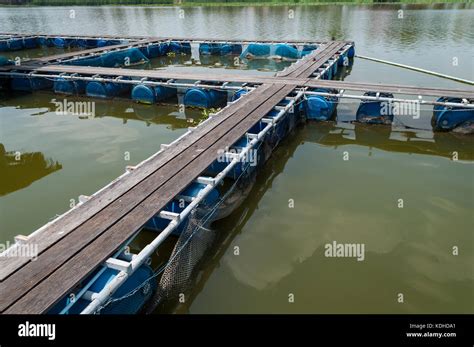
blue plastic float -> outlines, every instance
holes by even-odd
[[[219,106],[225,103],[227,99],[227,93],[222,91],[210,90],[206,90],[194,88],[187,90],[184,97],[184,105],[189,106],[204,108],[208,108],[215,107]]]
[[[300,55],[302,57],[306,55],[311,53],[319,47],[316,45],[304,45]]]
[[[119,96],[125,94],[130,91],[130,86],[127,84],[121,83],[101,82],[93,81],[87,83],[86,90],[86,95],[90,97],[105,98],[111,98]]]
[[[231,101],[235,101],[239,99],[242,96],[248,93],[246,89],[241,89],[239,90],[232,95]]]
[[[148,104],[154,104],[157,102],[165,100],[172,97],[176,95],[176,89],[168,87],[160,86],[148,86],[141,84],[137,85],[132,89],[131,96],[133,100],[139,103]]]
[[[53,86],[53,82],[51,80],[43,78],[27,77],[12,77],[10,84],[10,88],[15,91],[20,91],[29,92],[37,90],[45,89],[49,89]]]
[[[371,124],[391,124],[393,120],[394,116],[392,110],[387,101],[381,101],[363,100],[360,104],[356,113],[356,120],[359,122]],[[380,93],[379,96],[386,98],[393,98],[393,94],[389,93]],[[366,92],[363,96],[370,96],[374,97],[378,94],[375,92]]]
[[[326,121],[332,119],[339,99],[335,97],[316,95],[309,95],[300,105],[300,110],[309,120]],[[328,89],[319,88],[317,89],[313,89],[310,91],[329,93],[334,93],[335,91]]]
[[[104,307],[99,314],[138,314],[157,289],[157,281],[153,278],[154,274],[153,270],[150,266],[143,264],[123,283],[111,297],[113,299],[123,298],[122,300],[114,301]],[[98,277],[95,271],[84,283],[88,283],[92,282],[88,290],[92,293],[98,293],[111,281],[116,277],[119,271],[107,267]],[[70,314],[79,314],[87,307],[90,302],[82,298],[72,302],[70,297],[66,297],[60,301],[47,313],[52,314],[59,314],[67,305],[71,304],[71,308],[65,313]]]
[[[56,78],[54,82],[54,84],[53,88],[55,93],[70,95],[77,95],[84,94],[86,87],[87,82],[80,80],[73,80],[62,78]]]
[[[168,51],[174,53],[191,54],[191,45],[189,42],[185,42],[171,41],[168,46]]]
[[[460,130],[463,128],[470,128],[474,122],[474,109],[470,109],[461,107],[456,107],[440,105],[435,105],[433,109],[433,116],[431,122],[432,126],[435,131],[443,131]],[[462,98],[442,97],[437,100],[437,102],[443,102],[462,103]]]
[[[160,231],[164,230],[167,226],[171,220],[162,218],[158,214],[151,219],[145,224],[145,228],[155,231]],[[189,202],[176,200],[173,200],[165,206],[164,210],[169,212],[180,213],[189,205]],[[204,184],[196,183],[191,183],[180,195],[192,197],[197,197],[200,192],[206,187]],[[220,195],[217,189],[212,189],[206,196],[201,203],[208,206],[212,206],[220,199]],[[182,222],[172,233],[172,235],[179,236],[187,225],[188,219],[189,218],[185,218]]]

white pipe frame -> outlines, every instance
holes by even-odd
[[[415,102],[421,105],[437,105],[453,107],[474,108],[474,103],[468,103],[467,99],[465,103],[441,102],[435,101],[423,100],[419,95],[418,99],[411,100],[409,99],[396,98],[392,98],[376,96],[371,96],[357,95],[345,94],[344,92],[334,93],[321,92],[309,91],[305,91],[305,95],[315,95],[332,97],[352,99],[372,101],[381,101],[400,102],[413,103]]]

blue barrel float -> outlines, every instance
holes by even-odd
[[[115,67],[120,67],[145,63],[149,61],[147,57],[137,48],[131,48],[126,50],[110,52],[102,54],[92,57],[86,57],[70,60],[63,63],[64,65],[88,66]]]
[[[171,41],[168,46],[168,50],[169,52],[187,54],[191,54],[191,44],[188,42]]]
[[[86,91],[86,95],[90,97],[105,98],[111,98],[123,95],[130,91],[130,85],[123,83],[103,82],[93,81],[88,83],[87,82]]]
[[[62,63],[62,64],[67,65],[82,66],[86,66],[97,67],[102,66],[102,56],[98,55],[99,56],[92,57],[88,57],[70,60]]]
[[[189,106],[203,108],[210,108],[220,106],[226,103],[227,97],[227,93],[222,91],[212,90],[205,90],[196,88],[192,88],[187,90],[184,97],[184,105]]]
[[[331,68],[332,70],[332,75],[333,79],[337,74],[338,70],[338,60],[330,60],[330,61],[332,64]]]
[[[340,55],[337,62],[338,66],[342,66],[349,65],[348,54],[349,53],[345,52],[344,53]]]
[[[442,105],[435,105],[433,109],[433,115],[431,122],[434,131],[452,131],[452,130],[464,132],[472,132],[472,127],[474,123],[474,109],[470,108],[448,106]],[[437,98],[437,102],[443,102],[462,103],[462,98],[446,97]]]
[[[49,89],[53,86],[53,82],[50,80],[45,78],[31,77],[13,77],[10,82],[10,86],[11,90],[29,92],[44,89]]]
[[[242,53],[240,57],[249,59],[256,58],[265,58],[269,56],[271,51],[271,48],[269,44],[262,44],[252,43],[254,44],[249,44],[249,46]]]
[[[356,120],[359,122],[371,124],[391,124],[394,117],[392,108],[389,102],[385,101],[367,100],[362,100],[360,104],[356,113]],[[380,93],[379,96],[386,98],[393,98],[393,94],[389,93]],[[374,97],[378,94],[375,92],[366,92],[363,96],[369,96]]]
[[[200,55],[219,55],[223,56],[230,55],[237,55],[241,54],[242,50],[242,46],[239,44],[233,44],[211,43],[201,43],[199,46],[199,51]]]
[[[223,44],[221,48],[220,53],[221,56],[232,55],[240,55],[242,52],[242,45],[238,44]]]
[[[39,46],[51,47],[54,46],[53,39],[44,37],[38,37],[37,40]]]
[[[168,87],[160,86],[149,86],[141,84],[137,85],[132,89],[131,96],[133,100],[139,103],[148,104],[154,104],[157,102],[165,100],[172,97],[176,95],[176,89]]]
[[[249,171],[254,170],[264,161],[261,160],[262,156],[263,146],[259,146],[256,152],[251,150],[248,154],[255,157],[249,157],[247,161],[243,160],[238,163],[227,173],[226,177],[236,179],[241,176],[244,170],[248,169]],[[217,175],[229,165],[232,159],[224,157],[224,152],[221,152],[219,158],[213,162],[204,172],[209,175]],[[248,145],[248,140],[246,136],[242,136],[237,142],[233,144],[230,152],[236,153]],[[256,126],[262,126],[264,127],[263,123],[259,122]]]
[[[8,40],[4,40],[0,41],[0,50],[3,51],[11,51],[20,50],[24,48],[24,46],[23,39],[6,39]]]
[[[284,59],[288,59],[295,60],[301,58],[300,53],[296,47],[285,44],[277,44],[274,53],[274,55],[280,57]]]
[[[67,48],[76,45],[76,40],[74,39],[59,37],[55,37],[53,40],[54,47],[55,46],[59,48]]]
[[[80,95],[85,93],[86,86],[87,82],[80,80],[75,80],[67,79],[60,77],[55,79],[53,89],[55,93],[70,95]]]
[[[1,40],[0,43],[0,51],[9,51],[8,41],[6,40]]]
[[[301,52],[301,57],[305,56],[306,55],[311,53],[319,47],[316,45],[304,45]]]
[[[237,100],[244,95],[248,93],[246,89],[240,89],[232,95],[231,101],[235,101]]]
[[[353,44],[347,51],[347,57],[352,59],[353,57],[354,59],[355,53],[355,47]]]
[[[162,218],[157,214],[145,224],[145,228],[155,231],[160,231],[164,230],[167,226],[171,220]],[[194,182],[189,185],[180,195],[192,197],[197,197],[200,192],[206,187],[206,185],[199,183]],[[189,202],[176,200],[173,200],[167,204],[163,210],[176,213],[181,213],[189,204]],[[201,203],[208,207],[213,206],[217,203],[220,198],[220,192],[216,189],[212,189],[206,196]],[[180,224],[172,233],[172,235],[179,236],[186,227],[189,220],[187,216]]]
[[[97,47],[98,40],[96,39],[78,39],[76,42],[77,46],[84,48],[93,48]]]
[[[24,48],[25,48],[29,49],[38,47],[38,43],[35,37],[31,37],[29,38],[24,38],[23,41]]]
[[[0,56],[0,66],[11,65],[15,64],[10,60],[3,56]]]
[[[124,44],[128,42],[129,41],[123,40],[112,40],[102,39],[98,39],[96,44],[98,48],[99,47],[102,47],[115,45]]]
[[[155,58],[160,56],[164,56],[168,52],[169,46],[166,44],[153,44],[145,46],[139,48],[142,54],[143,54],[149,59]]]
[[[338,101],[338,97],[315,95],[309,95],[300,105],[300,111],[305,115],[307,119],[311,120],[322,121],[327,121],[333,118],[334,113],[336,109]],[[315,92],[332,93],[334,94],[338,92],[330,89],[319,88],[310,90]]]
[[[134,65],[142,63],[145,63],[149,61],[147,57],[137,48],[130,48],[125,50],[119,51],[109,52],[101,55],[102,62],[101,66],[106,67],[121,67],[129,65]]]
[[[138,314],[156,290],[157,284],[153,270],[149,265],[143,264],[123,283],[111,297],[112,302],[104,307],[99,313],[102,314]],[[98,276],[94,273],[87,278],[84,282],[90,285],[88,290],[93,293],[98,293],[111,281],[116,277],[119,272],[118,270],[107,268]],[[73,303],[72,307],[68,310],[67,314],[80,314],[88,305],[91,302],[80,298]],[[51,314],[59,314],[68,304],[72,304],[70,298],[66,297],[57,303],[48,313]],[[114,301],[112,300],[122,298],[121,300]]]

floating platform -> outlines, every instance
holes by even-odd
[[[435,106],[442,123],[444,107],[472,108],[473,91],[342,82],[331,80],[341,66],[354,55],[354,43],[343,41],[319,42],[286,41],[210,40],[149,37],[113,37],[107,40],[119,40],[118,44],[36,59],[21,66],[4,66],[0,68],[0,76],[12,89],[33,91],[39,89],[47,89],[58,93],[86,95],[95,98],[129,97],[136,101],[153,104],[163,98],[173,97],[178,88],[186,90],[184,104],[208,108],[223,104],[223,108],[170,144],[163,144],[161,150],[135,167],[128,168],[124,174],[91,196],[81,198],[81,204],[26,237],[17,237],[17,243],[0,256],[0,313],[134,313],[139,311],[157,289],[148,265],[150,257],[162,243],[172,235],[179,235],[196,211],[213,212],[227,195],[220,190],[224,179],[236,182],[244,175],[252,176],[283,138],[289,134],[297,122],[305,117],[323,120],[331,118],[339,99],[350,98],[371,102],[397,100],[381,93],[395,93],[415,96],[418,101]],[[239,54],[246,58],[278,56],[296,60],[291,66],[271,77],[239,75],[181,73],[96,66],[80,66],[76,63],[88,59],[97,59],[94,64],[111,66],[103,58],[112,52],[126,58],[131,49],[147,59],[166,51],[188,53],[192,45],[199,45],[202,54]],[[137,254],[132,254],[128,246],[146,226],[156,231],[156,237]],[[36,35],[35,39],[85,40],[84,48],[98,36]],[[38,245],[38,258],[8,256],[27,245]],[[424,95],[458,98],[432,101],[421,99]],[[345,90],[371,92],[364,95],[350,95]],[[22,38],[19,34],[4,34],[10,40]],[[132,294],[122,301],[117,299],[131,290]],[[256,161],[248,159],[252,153]]]

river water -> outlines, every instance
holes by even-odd
[[[227,236],[212,259],[207,262],[198,285],[186,302],[176,312],[211,313],[425,313],[474,312],[474,239],[472,235],[474,199],[473,136],[431,133],[429,125],[430,112],[425,112],[414,130],[344,123],[309,123],[301,127],[278,148],[260,174],[250,196],[238,210],[214,227]],[[73,34],[108,34],[263,39],[342,39],[355,41],[358,54],[390,60],[473,80],[474,10],[472,4],[444,5],[417,5],[185,8],[183,13],[178,8],[155,7],[76,7],[0,8],[0,32],[31,32]],[[55,115],[51,107],[52,93],[43,92],[0,99],[0,141],[9,158],[17,151],[28,155],[23,168],[0,172],[0,242],[7,242],[18,234],[28,234],[67,209],[80,194],[91,194],[122,173],[126,165],[136,164],[158,150],[161,143],[169,143],[202,117],[198,111],[182,113],[174,106],[149,107],[136,105],[127,100],[96,102],[96,118]],[[459,83],[355,58],[352,68],[345,70],[344,80],[440,87],[467,88]],[[360,243],[365,245],[365,259],[324,257],[324,245],[334,241],[341,243]],[[354,102],[340,106],[339,121],[352,119],[357,106]],[[248,67],[246,72],[269,74],[283,65]],[[22,58],[55,53],[33,50],[14,53]],[[169,67],[161,67],[213,72],[209,67],[190,67],[179,64]],[[404,208],[398,208],[399,199],[403,199]],[[459,160],[451,160],[457,151]],[[295,208],[288,207],[291,198]],[[343,160],[346,151],[350,160]]]

